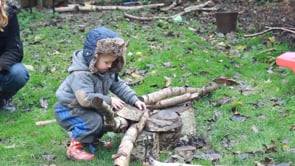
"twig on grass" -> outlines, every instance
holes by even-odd
[[[275,30],[280,30],[288,32],[295,34],[295,31],[294,30],[290,30],[293,28],[279,27],[270,27],[266,26],[267,29],[263,31],[257,33],[251,34],[247,34],[243,36],[246,37],[252,37],[264,34],[270,31]]]

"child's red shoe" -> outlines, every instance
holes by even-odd
[[[96,157],[94,155],[83,150],[83,144],[80,142],[79,142],[72,138],[70,144],[70,145],[66,153],[67,158],[71,159],[72,160],[92,160]]]

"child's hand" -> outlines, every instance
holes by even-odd
[[[121,100],[121,99],[113,97],[111,97],[111,103],[113,108],[115,108],[115,110],[119,110],[123,108],[125,104],[124,101]]]
[[[146,108],[146,107],[145,103],[139,100],[135,102],[135,106],[139,109],[141,110],[145,110]]]

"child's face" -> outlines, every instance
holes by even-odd
[[[117,59],[117,57],[107,54],[102,54],[104,55],[100,55],[98,60],[97,61],[95,65],[95,68],[99,71],[97,72],[103,73],[107,71],[112,67],[112,63]]]

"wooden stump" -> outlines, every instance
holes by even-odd
[[[162,110],[149,117],[151,118],[148,119],[148,120],[144,130],[157,133],[159,134],[159,144],[160,150],[170,150],[176,147],[180,140],[182,124],[182,120],[178,114],[172,111],[166,110]]]
[[[183,125],[181,130],[181,134],[184,135],[196,135],[197,131],[196,130],[196,123],[195,118],[196,120],[195,114],[195,110],[192,106],[188,106],[186,110],[182,112],[178,112],[180,113],[181,120],[182,118]]]
[[[144,159],[148,156],[145,156],[151,154],[154,158],[159,159],[160,150],[159,134],[154,132],[144,131],[142,131],[142,132],[138,137],[136,140],[135,145],[136,145],[132,152],[132,156],[139,160],[146,160]],[[150,154],[145,154],[148,153]]]
[[[160,150],[160,151],[167,150],[172,150],[179,144],[181,135],[181,127],[177,128],[176,128],[173,130],[165,132],[160,132],[159,134]]]

